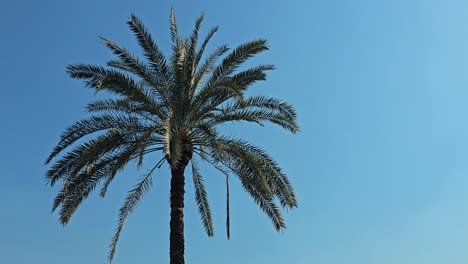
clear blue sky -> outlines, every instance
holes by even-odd
[[[64,128],[85,115],[84,106],[94,95],[79,82],[65,76],[65,66],[70,63],[102,63],[112,55],[98,42],[98,36],[104,36],[137,52],[137,46],[125,23],[131,11],[141,17],[164,49],[169,45],[168,18],[170,6],[174,6],[182,32],[188,34],[197,15],[204,10],[206,14],[205,28],[221,26],[213,44],[227,43],[231,46],[260,37],[268,38],[272,49],[255,59],[252,63],[275,63],[278,69],[269,74],[269,80],[254,87],[251,92],[282,98],[295,105],[298,111],[302,133],[293,137],[275,127],[257,128],[250,126],[234,127],[232,132],[265,147],[280,163],[296,187],[300,208],[286,215],[288,228],[284,234],[279,234],[234,180],[232,192],[232,240],[226,241],[224,226],[224,183],[222,178],[208,170],[205,177],[215,219],[215,238],[206,238],[194,205],[192,185],[188,183],[186,219],[186,263],[213,263],[370,264],[443,263],[460,264],[468,262],[468,94],[468,2],[460,0],[329,1],[193,1],[131,0],[29,1],[16,0],[2,2],[0,21],[1,126],[0,133],[0,262],[9,264],[38,263],[57,264],[106,263],[107,248],[115,228],[118,210],[126,193],[141,174],[130,168],[116,180],[106,200],[94,195],[83,204],[67,227],[60,226],[56,214],[50,214],[51,203],[56,191],[45,186],[43,175],[47,168],[43,162]],[[114,263],[168,263],[169,212],[167,171],[161,170],[152,190],[124,227]]]

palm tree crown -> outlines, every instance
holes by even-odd
[[[190,163],[195,190],[195,197],[203,224],[209,237],[214,234],[212,218],[203,179],[200,173],[197,160],[209,163],[225,175],[228,187],[228,175],[236,175],[244,188],[271,220],[277,231],[286,227],[280,208],[293,208],[297,206],[296,196],[288,179],[273,158],[260,148],[244,140],[221,135],[218,131],[219,126],[227,122],[246,121],[260,124],[273,123],[293,133],[298,131],[295,111],[291,105],[273,98],[262,96],[244,96],[245,92],[253,83],[267,79],[265,72],[273,69],[273,65],[261,65],[242,71],[237,69],[249,58],[268,49],[266,40],[258,39],[241,45],[231,51],[226,45],[221,45],[208,56],[203,56],[205,49],[218,28],[212,28],[198,48],[197,44],[203,15],[197,19],[192,33],[187,39],[179,35],[174,12],[170,13],[170,30],[172,42],[172,54],[167,59],[137,16],[131,15],[128,24],[143,51],[144,61],[120,46],[104,38],[100,39],[116,56],[115,60],[108,61],[106,67],[84,64],[75,64],[67,67],[67,72],[71,78],[82,79],[87,86],[98,91],[104,90],[114,95],[107,99],[99,99],[88,104],[85,109],[93,115],[71,125],[62,134],[59,141],[47,159],[47,164],[53,162],[45,176],[52,187],[59,181],[62,186],[53,202],[53,210],[60,208],[60,222],[66,225],[83,200],[98,186],[103,197],[115,176],[130,163],[135,163],[139,169],[148,153],[162,152],[162,159],[152,163],[151,168],[128,194],[120,211],[117,229],[110,245],[109,260],[113,258],[116,245],[126,217],[132,212],[145,192],[151,187],[153,171],[167,162],[172,174],[171,185],[171,229],[178,229],[175,218],[181,218],[182,229],[174,231],[182,234],[182,249],[178,254],[183,254],[183,212],[176,214],[183,209],[184,170]]]

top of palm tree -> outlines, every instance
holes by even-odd
[[[101,38],[102,43],[115,54],[116,59],[107,62],[106,66],[75,64],[67,67],[67,73],[73,78],[84,80],[86,86],[98,91],[104,90],[114,95],[108,99],[98,99],[85,106],[91,116],[73,124],[63,132],[58,143],[47,159],[46,163],[54,161],[46,175],[47,179],[52,186],[60,180],[62,187],[53,203],[53,210],[60,208],[60,223],[66,224],[80,204],[97,186],[101,184],[100,195],[104,196],[115,175],[131,162],[136,162],[138,168],[142,167],[146,154],[159,151],[163,154],[160,161],[150,161],[152,168],[129,193],[119,215],[119,223],[111,245],[109,259],[113,258],[117,241],[125,219],[138,203],[143,194],[151,185],[151,176],[154,170],[166,163],[173,169],[191,163],[196,199],[202,220],[208,235],[214,235],[211,213],[203,180],[198,168],[197,160],[208,162],[223,174],[238,176],[243,187],[271,220],[277,231],[286,227],[277,202],[284,208],[297,207],[297,200],[290,182],[273,158],[260,148],[243,140],[221,135],[216,128],[227,122],[245,121],[260,124],[273,123],[295,134],[299,129],[296,119],[296,113],[292,106],[277,99],[264,96],[245,97],[245,91],[255,83],[266,79],[266,71],[274,69],[273,65],[260,65],[244,70],[239,70],[240,66],[250,58],[268,49],[267,40],[260,39],[245,43],[231,50],[225,45],[221,45],[208,56],[204,56],[208,43],[219,28],[213,27],[198,47],[199,29],[205,16],[199,15],[190,37],[179,36],[175,15],[171,9],[170,24],[172,47],[170,57],[165,56],[139,18],[132,14],[127,22],[143,51],[143,60],[108,39]]]

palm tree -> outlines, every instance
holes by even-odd
[[[47,159],[46,164],[53,162],[45,176],[52,187],[60,180],[61,188],[53,202],[53,211],[60,207],[60,222],[65,226],[81,203],[97,186],[101,186],[100,195],[104,197],[110,184],[118,172],[132,162],[140,169],[149,153],[160,152],[162,158],[158,161],[151,161],[151,168],[128,194],[120,211],[116,231],[111,241],[108,259],[112,261],[120,234],[126,218],[135,208],[144,194],[151,186],[153,172],[167,162],[171,172],[170,194],[170,264],[184,264],[184,202],[185,168],[190,165],[195,189],[195,197],[202,222],[208,236],[213,236],[213,222],[203,178],[199,171],[198,161],[208,162],[226,176],[227,198],[227,234],[229,239],[229,175],[236,175],[244,188],[271,220],[276,230],[280,231],[286,227],[278,202],[282,208],[293,208],[297,206],[296,196],[290,182],[273,158],[260,148],[243,140],[221,135],[218,131],[219,126],[228,122],[245,121],[259,124],[270,123],[275,124],[293,133],[297,133],[296,113],[291,105],[273,98],[262,96],[245,97],[244,93],[253,83],[266,79],[266,71],[274,69],[273,65],[261,65],[242,71],[237,70],[240,65],[253,56],[268,49],[267,42],[261,39],[242,44],[230,52],[226,45],[222,45],[205,58],[203,54],[210,40],[219,28],[213,27],[198,49],[197,42],[203,14],[196,21],[194,29],[189,38],[179,36],[175,15],[171,9],[170,28],[172,43],[172,54],[167,60],[139,18],[131,14],[128,24],[142,49],[145,60],[138,58],[125,49],[102,37],[101,42],[116,55],[116,59],[107,62],[107,67],[84,64],[68,65],[67,72],[71,78],[84,80],[86,86],[98,91],[106,91],[112,95],[109,99],[98,99],[88,104],[86,108],[93,115],[71,125],[62,133],[59,141]],[[218,63],[219,57],[225,57]]]

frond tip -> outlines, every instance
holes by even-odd
[[[212,218],[211,211],[208,200],[207,195],[206,189],[204,185],[204,181],[199,171],[197,164],[192,159],[192,171],[193,179],[195,190],[195,198],[197,203],[200,216],[206,232],[209,237],[214,236],[213,222]]]
[[[230,237],[230,195],[229,178],[227,174],[226,176],[226,230],[227,238],[229,241]]]
[[[123,205],[120,209],[118,224],[116,230],[109,247],[109,252],[108,259],[110,262],[113,260],[116,248],[117,243],[119,239],[121,231],[122,231],[124,223],[129,214],[134,210],[139,203],[144,194],[148,191],[152,184],[152,179],[151,175],[153,171],[156,167],[151,171],[143,178],[140,181],[133,189],[129,191],[127,196]]]

